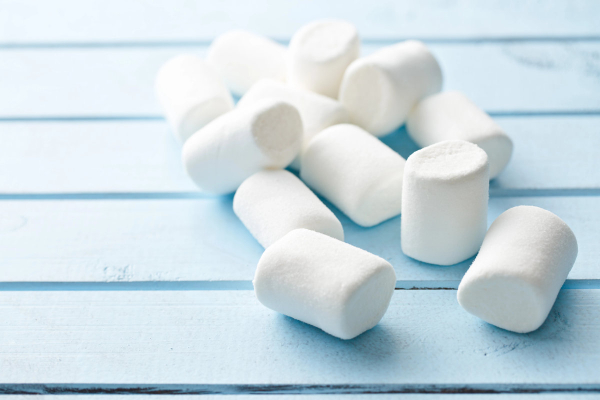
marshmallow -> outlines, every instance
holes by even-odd
[[[278,100],[265,100],[250,107],[238,108],[216,119],[193,135],[183,146],[183,162],[188,174],[199,187],[206,192],[214,194],[226,194],[234,191],[246,178],[264,168],[283,168],[292,161],[300,149],[303,129],[299,113],[292,105]]]
[[[487,213],[489,182],[489,167],[486,153],[476,145],[465,141],[455,140],[442,142],[422,149],[412,154],[406,163],[404,176],[401,227],[401,246],[405,254],[420,261],[441,265],[451,265],[462,261],[476,254],[484,238],[487,227]]]
[[[368,56],[354,61],[346,70],[341,85],[339,99],[349,111],[352,122],[368,131],[376,136],[382,136],[393,131],[403,124],[411,108],[422,98],[442,90],[442,76],[440,66],[434,57],[423,43],[411,40],[383,48]]]
[[[495,123],[491,117],[479,108],[460,92],[453,91],[435,94],[420,101],[410,113],[406,125],[408,133],[419,146],[424,147],[446,140],[460,139],[474,143],[487,152],[490,165],[490,178],[496,177],[504,168],[510,159],[513,146],[512,141],[499,126]]]
[[[278,312],[317,327],[330,334],[342,339],[351,339],[372,328],[380,321],[386,311],[395,288],[396,276],[392,266],[384,259],[360,249],[317,232],[304,229],[298,229],[291,232],[265,250],[259,262],[253,282],[257,298],[265,306]]]
[[[297,108],[301,116],[304,128],[303,148],[305,148],[313,137],[324,129],[335,124],[345,123],[349,121],[348,113],[340,103],[327,97],[308,91],[292,88],[284,84],[270,80],[261,80],[252,87],[238,102],[238,106],[244,106],[248,104],[252,104],[263,99],[272,98],[288,102]],[[297,157],[294,161],[291,166],[296,169],[300,169],[300,157]]]
[[[490,227],[478,255],[460,283],[457,295],[459,304],[468,312],[497,327],[520,333],[525,333],[533,331],[540,327],[547,317],[555,301],[560,289],[567,277],[577,257],[578,248],[575,236],[567,224],[554,214],[541,208],[530,206],[519,206],[510,209],[499,216]]]
[[[241,30],[234,30],[221,35],[214,40],[209,49],[207,58],[209,62],[213,64],[221,74],[229,88],[236,94],[241,96],[255,83],[261,79],[267,78],[281,81],[285,81],[286,71],[286,48],[279,44],[265,37]]]
[[[343,241],[344,237],[342,225],[335,216],[302,181],[290,172],[283,170],[265,170],[256,173],[245,180],[237,190],[233,202],[233,210],[250,232],[265,249],[294,229],[303,228],[319,232]]]
[[[288,53],[288,81],[291,85],[308,90],[333,98],[337,98],[343,75],[349,64],[359,57],[360,45],[357,29],[350,23],[339,20],[322,20],[313,22],[304,26],[294,34],[290,42]]]
[[[162,66],[157,75],[155,85],[156,93],[168,120],[178,140],[183,143],[195,132],[217,117],[233,109],[234,103],[231,95],[218,74],[211,66],[198,57],[191,55],[181,55],[171,59]]]
[[[356,126],[348,124],[342,124],[327,128],[312,140],[303,154],[300,176],[310,187],[330,201],[356,223],[362,226],[369,227],[400,214],[402,201],[402,183],[405,160],[398,154],[369,133]]]

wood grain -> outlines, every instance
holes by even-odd
[[[600,290],[570,290],[561,292],[548,320],[539,330],[529,334],[516,334],[493,327],[464,312],[456,302],[456,291],[395,291],[389,310],[377,327],[351,341],[341,341],[315,328],[275,313],[261,306],[250,291],[26,292],[0,292],[0,388],[20,383],[35,384],[63,384],[67,387],[137,387],[147,391],[165,389],[233,393],[252,391],[297,392],[304,389],[309,393],[364,390],[375,387],[383,390],[444,389],[507,390],[543,385],[547,390],[578,387],[588,390],[600,389],[596,366],[600,360],[600,336],[596,333],[600,322]]]
[[[534,0],[446,0],[349,2],[341,0],[254,0],[250,1],[122,0],[0,0],[0,394],[78,394],[80,400],[125,394],[221,394],[209,398],[245,400],[283,394],[290,399],[387,399],[404,392],[411,399],[496,399],[501,392],[516,400],[594,398],[600,394],[600,268],[600,191],[600,118],[600,1],[586,0],[542,2]],[[250,29],[286,43],[297,28],[313,19],[334,16],[355,22],[364,40],[363,55],[401,39],[425,39],[442,64],[446,89],[460,90],[493,115],[515,141],[515,154],[505,173],[491,183],[489,223],[506,209],[519,204],[538,205],[556,213],[572,227],[580,243],[578,260],[546,323],[537,332],[521,335],[495,328],[465,313],[457,304],[455,290],[397,290],[380,326],[347,343],[261,306],[253,295],[251,280],[262,250],[231,211],[231,199],[200,196],[180,167],[180,150],[163,121],[153,91],[154,75],[163,61],[185,51],[204,56],[213,37],[232,28]],[[399,289],[455,289],[470,261],[451,267],[428,266],[405,257],[400,250],[399,217],[371,229],[360,228],[334,209],[344,226],[348,242],[389,259],[396,269]],[[383,140],[406,157],[417,148],[401,129]],[[30,396],[4,396],[28,400]]]
[[[2,201],[0,212],[0,263],[2,267],[1,282],[156,282],[241,281],[241,288],[247,289],[263,250],[232,212],[232,200],[230,196],[222,198],[121,200],[50,200]],[[400,287],[456,287],[472,260],[448,268],[418,262],[405,256],[400,250],[400,216],[372,228],[359,227],[330,205],[343,224],[347,242],[385,258],[395,267]],[[596,212],[600,204],[600,197],[497,197],[490,200],[488,223],[510,207],[523,204],[540,206],[555,213],[567,222],[578,237],[579,255],[569,279],[600,279],[597,261],[600,257],[599,234],[600,214]]]
[[[125,192],[129,193],[144,192],[196,192],[197,188],[186,175],[181,160],[181,146],[174,138],[167,124],[162,121],[98,121],[92,122],[24,122],[0,123],[0,193],[108,193]]]
[[[508,38],[557,36],[564,37],[600,35],[600,28],[592,16],[600,14],[600,6],[594,0],[539,2],[534,0],[520,1],[516,0],[479,2],[475,0],[447,1],[425,0],[416,2],[385,0],[372,0],[368,4],[338,0],[317,1],[290,0],[286,1],[268,0],[239,1],[231,0],[212,1],[160,0],[149,3],[142,0],[131,0],[124,2],[117,0],[97,0],[82,2],[74,0],[54,0],[50,2],[40,2],[33,0],[1,0],[0,5],[0,44],[59,43],[201,41],[211,40],[215,35],[234,28],[244,28],[286,40],[301,26],[315,19],[335,16],[355,23],[364,37],[373,39],[380,38],[401,37],[478,39],[488,37],[504,37]]]
[[[182,167],[179,144],[174,140],[167,125],[161,121],[71,121],[67,122],[0,122],[0,194],[6,195],[104,193],[130,193],[151,194],[196,193],[197,189],[186,175]],[[496,117],[497,122],[507,131],[514,141],[515,153],[505,172],[491,183],[492,196],[509,194],[521,191],[532,192],[570,190],[600,190],[600,158],[596,155],[600,145],[599,116],[577,117]],[[407,135],[402,129],[382,139],[405,158],[418,148]]]
[[[0,50],[0,93],[11,94],[0,96],[0,118],[133,118],[159,118],[161,114],[154,92],[154,78],[160,65],[177,54],[190,52],[203,56],[206,52],[206,46],[172,46],[167,47],[117,48],[27,49]],[[508,42],[501,43],[434,44],[430,47],[440,61],[445,78],[445,90],[461,90],[483,109],[496,114],[559,113],[600,113],[600,58],[600,42]],[[371,53],[383,45],[363,45],[363,54]]]

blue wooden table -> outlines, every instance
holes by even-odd
[[[286,394],[293,398],[387,398],[402,392],[410,398],[493,399],[500,393],[511,393],[510,399],[550,399],[600,396],[600,1],[423,1],[371,0],[367,2],[334,1],[151,1],[0,0],[0,394],[105,394],[227,394],[239,399],[265,394]],[[506,171],[491,183],[489,223],[509,207],[522,204],[537,205],[556,213],[571,226],[579,241],[579,257],[545,325],[531,334],[515,334],[488,325],[460,309],[455,289],[471,260],[452,267],[428,266],[405,257],[400,250],[400,217],[364,230],[333,209],[343,223],[348,242],[388,259],[397,270],[398,284],[389,310],[379,326],[351,341],[342,341],[262,307],[254,297],[251,280],[262,249],[232,213],[232,199],[201,196],[181,169],[180,150],[161,116],[153,91],[154,74],[165,60],[183,51],[203,55],[214,36],[233,28],[247,28],[286,43],[296,29],[315,18],[340,17],[357,24],[363,40],[363,55],[409,37],[424,40],[438,57],[445,75],[445,89],[461,90],[492,115],[514,140],[515,154]],[[406,158],[417,148],[402,129],[382,139]]]

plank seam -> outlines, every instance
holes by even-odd
[[[107,122],[120,121],[124,122],[133,121],[156,121],[165,122],[163,116],[159,115],[125,115],[121,116],[117,115],[79,116],[34,116],[0,116],[0,123],[27,122]],[[600,109],[591,109],[589,110],[538,110],[520,111],[516,110],[502,111],[497,111],[491,110],[485,111],[491,116],[497,118],[510,118],[545,117],[549,118],[556,117],[577,117],[600,116]]]
[[[190,395],[211,395],[225,394],[232,395],[255,394],[308,394],[312,395],[333,394],[526,394],[575,392],[582,393],[600,393],[600,384],[381,384],[377,385],[343,384],[324,385],[280,384],[267,385],[263,384],[156,384],[14,384],[6,383],[0,385],[0,395],[18,395],[73,394],[100,394],[115,395],[126,394],[133,395],[138,394],[173,395],[177,394]]]
[[[529,42],[540,43],[565,42],[569,43],[576,42],[600,42],[600,35],[575,35],[573,36],[522,36],[456,37],[416,37],[412,36],[385,38],[361,38],[362,45],[388,45],[407,40],[419,40],[428,44],[445,45],[490,43],[525,43]],[[177,40],[155,41],[106,41],[74,42],[10,42],[0,43],[0,50],[36,49],[107,48],[136,48],[159,47],[180,47],[209,46],[213,39]],[[283,45],[289,45],[289,38],[279,38],[271,37],[271,39]]]
[[[252,280],[223,280],[221,281],[142,281],[70,282],[0,282],[0,291],[238,291],[253,290]],[[397,280],[395,290],[457,290],[460,280]],[[563,290],[600,289],[600,279],[567,279],[562,288]]]
[[[200,199],[213,199],[217,197],[199,192],[185,192],[98,192],[64,193],[0,193],[0,201],[7,201],[22,200],[26,201],[79,200],[173,200]],[[600,196],[600,188],[565,188],[543,189],[511,189],[497,188],[491,187],[490,192],[490,198],[519,197],[591,197]]]

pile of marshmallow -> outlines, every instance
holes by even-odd
[[[206,61],[189,54],[170,59],[159,71],[156,82],[157,94],[176,137],[183,143],[183,163],[191,179],[206,193],[222,195],[235,192],[232,209],[265,250],[260,260],[253,283],[258,300],[267,307],[317,327],[339,338],[350,339],[375,326],[386,312],[396,284],[395,269],[384,259],[345,243],[342,224],[313,191],[329,201],[357,224],[368,228],[400,214],[402,252],[418,261],[451,266],[479,253],[459,285],[458,300],[463,309],[501,328],[517,332],[534,331],[544,322],[577,256],[577,243],[573,232],[558,216],[537,207],[519,206],[506,211],[487,229],[489,180],[497,176],[511,159],[512,141],[486,113],[459,92],[440,92],[443,78],[439,64],[423,42],[405,41],[360,58],[360,43],[356,27],[345,21],[325,20],[310,23],[296,32],[287,48],[264,37],[243,31],[232,31],[217,38],[211,45]],[[422,148],[406,160],[378,139],[405,124],[409,136]],[[242,97],[235,107],[231,92]],[[285,170],[289,165],[299,176]]]

